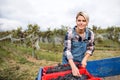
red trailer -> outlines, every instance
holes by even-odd
[[[113,58],[108,58],[100,60],[88,61],[88,63],[87,68],[84,68],[79,65],[78,67],[79,69],[80,74],[83,74],[87,76],[87,79],[84,80],[101,80],[105,77],[113,76],[118,75],[120,75],[120,57],[115,57]],[[53,72],[50,72],[48,71],[53,69],[58,66],[44,66],[46,67],[41,67],[39,70],[38,75],[36,79],[37,80],[58,80],[58,78],[63,77],[65,77],[65,75],[71,74],[71,70],[69,67],[68,70],[61,70],[55,71],[53,70]],[[66,64],[61,66],[66,67],[68,67],[66,66],[70,67],[69,64]]]

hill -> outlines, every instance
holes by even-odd
[[[45,66],[50,66],[55,65],[62,62],[61,61],[62,55],[62,48],[58,48],[63,46],[57,45],[55,46],[53,50],[53,46],[50,44],[40,43],[41,49],[37,51],[38,50],[34,51],[32,48],[23,46],[23,45],[11,43],[6,41],[1,41],[0,44],[0,80],[34,80],[36,78],[39,68]],[[118,46],[120,45],[115,42],[114,45],[115,46],[109,47],[108,48],[109,44],[104,44],[104,42],[99,44],[96,45],[96,49],[93,56],[90,56],[92,57],[88,60],[93,60],[105,58],[111,57],[120,56],[120,48]],[[33,57],[32,53],[34,52],[37,55]],[[106,46],[104,45],[107,45],[107,48]],[[60,49],[61,49],[61,50],[57,50]],[[110,42],[111,44],[111,41]]]
[[[34,80],[37,75],[39,68],[43,66],[54,65],[58,63],[58,62],[53,61],[39,60],[38,60],[34,58],[30,55],[31,51],[29,47],[29,49],[27,48],[26,50],[21,47],[18,47],[13,44],[9,43],[1,43],[0,41],[0,80]]]

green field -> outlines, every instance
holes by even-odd
[[[2,41],[4,42],[0,42],[0,80],[34,80],[36,78],[38,71],[40,67],[48,66],[52,66],[55,65],[59,63],[61,63],[62,53],[63,49],[63,45],[54,45],[51,43],[40,43],[40,50],[37,51],[36,49],[35,52],[32,48],[23,46],[24,45],[19,45],[8,42]],[[106,58],[120,56],[120,46],[117,42],[113,42],[109,40],[101,43],[97,43],[95,47],[95,50],[93,56],[90,57],[89,60],[94,60]],[[109,43],[113,43],[115,45],[113,45]],[[33,58],[33,52],[35,53]]]

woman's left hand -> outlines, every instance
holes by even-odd
[[[86,67],[87,65],[87,63],[88,57],[91,55],[87,53],[86,54],[81,63],[82,65],[82,67]]]

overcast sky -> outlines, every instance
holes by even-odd
[[[5,30],[18,29],[16,28],[20,26],[24,29],[27,29],[27,25],[30,24],[37,24],[39,25],[41,30],[46,30],[50,27],[51,29],[58,28],[60,28],[62,24],[63,25],[71,27],[75,26],[75,20],[76,14],[80,11],[82,11],[87,12],[90,18],[89,27],[90,27],[93,25],[100,26],[101,28],[105,28],[108,26],[120,26],[120,0],[0,0],[0,30]]]

